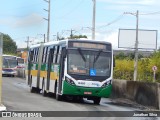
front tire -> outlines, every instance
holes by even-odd
[[[62,96],[58,94],[58,88],[56,83],[56,93],[55,91],[56,95],[56,100],[61,101],[62,100]]]
[[[99,97],[97,97],[93,99],[94,104],[99,105],[99,104],[101,100],[101,98]]]
[[[56,94],[56,100],[61,101],[62,100],[62,96],[57,93]]]

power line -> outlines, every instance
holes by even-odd
[[[64,15],[63,15],[59,17],[56,18],[63,18],[67,16],[68,16],[74,12],[76,12],[74,11],[80,7],[80,6],[84,1],[85,0],[81,0],[74,8]]]
[[[66,3],[65,3],[60,7],[63,8],[66,6],[67,6],[68,3],[72,3],[70,2],[74,0],[68,0],[70,1],[66,1]]]
[[[124,17],[124,13],[119,16],[114,20],[105,25],[103,25],[96,28],[101,28],[106,27],[113,24],[114,23],[118,22],[120,20]]]
[[[145,13],[141,13],[138,15],[149,15],[160,14],[160,11],[155,11],[157,12]]]
[[[27,51],[29,48],[29,43],[31,42],[29,38],[29,36],[28,36],[26,41],[25,41],[27,44]]]
[[[100,29],[104,27],[106,27],[115,23],[122,19],[124,17],[124,13],[119,16],[114,20],[105,25],[100,26],[96,27],[96,29]],[[92,27],[82,27],[82,29],[83,31],[83,28],[87,28],[91,30],[92,30]]]
[[[123,18],[125,13],[124,13],[119,16],[114,20],[105,25],[103,25],[96,28],[101,28],[106,27],[113,24],[117,22]],[[141,15],[147,15],[160,14],[160,11],[156,11],[158,12],[145,13],[138,14]],[[135,14],[134,13],[134,15],[135,15]]]

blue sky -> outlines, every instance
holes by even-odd
[[[160,31],[160,2],[157,0],[114,0],[96,0],[96,39],[101,40],[112,42],[115,49],[118,45],[118,31],[120,28],[127,29],[136,29],[136,17],[132,15],[127,14],[123,15],[124,12],[136,12],[138,9],[140,13],[139,18],[139,28],[142,29],[152,30],[156,30]],[[0,15],[0,32],[10,35],[14,40],[17,44],[18,47],[26,47],[25,41],[27,40],[27,36],[30,36],[31,44],[38,42],[43,41],[43,36],[39,34],[46,34],[47,30],[47,21],[44,20],[43,17],[47,17],[47,13],[43,9],[47,9],[48,6],[46,2],[42,0],[1,0]],[[51,0],[51,15],[50,40],[53,40],[57,37],[54,36],[59,32],[59,36],[66,37],[70,35],[70,31],[68,31],[72,29],[76,31],[72,32],[77,35],[84,34],[91,38],[91,30],[85,27],[92,27],[92,10],[93,4],[92,0]],[[160,42],[159,37],[160,35],[158,35],[158,46],[160,46]],[[147,14],[152,13],[154,14]]]

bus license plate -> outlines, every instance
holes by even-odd
[[[91,95],[93,93],[91,92],[84,92],[85,95]]]

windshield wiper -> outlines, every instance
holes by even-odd
[[[94,58],[94,63],[97,61],[102,51],[103,50],[99,50],[98,55],[97,53],[95,60]]]
[[[86,60],[80,48],[78,48],[78,51],[82,58],[85,63],[86,61]]]

